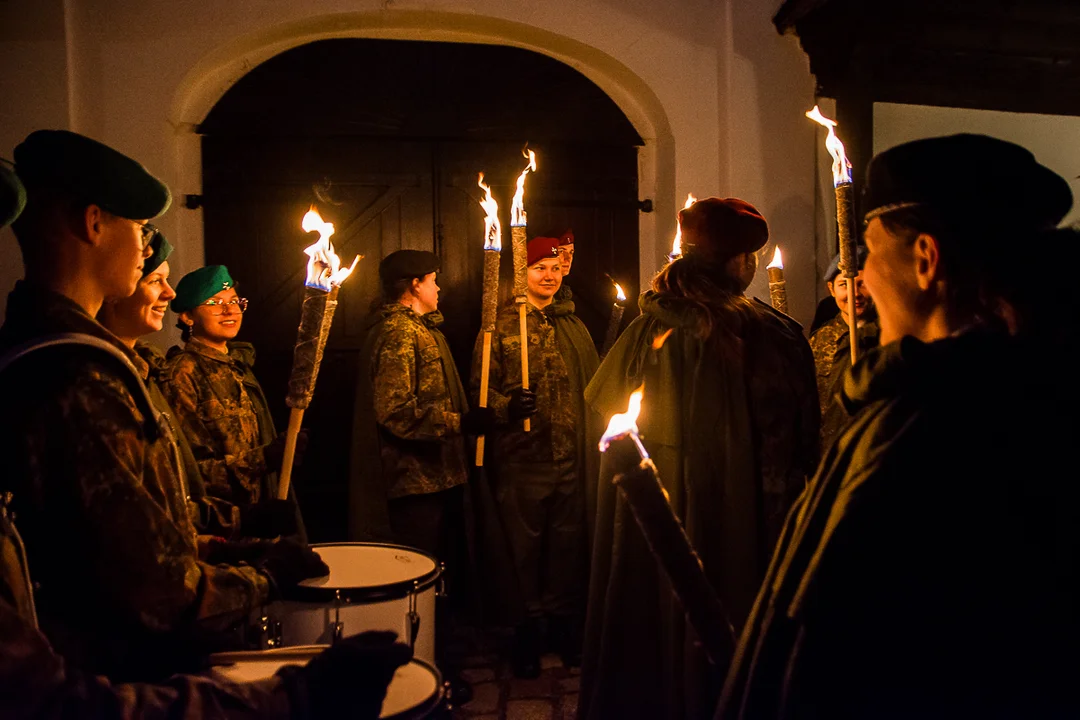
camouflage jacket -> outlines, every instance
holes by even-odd
[[[525,433],[520,423],[511,423],[508,412],[509,396],[514,389],[521,387],[520,321],[517,304],[508,304],[500,308],[492,341],[489,377],[488,404],[496,416],[497,430],[494,434],[495,464],[514,464],[580,462],[584,447],[583,392],[600,362],[584,324],[573,313],[574,305],[572,301],[550,303],[543,311],[527,302],[529,386],[537,395],[537,412],[531,419],[531,430]],[[471,388],[474,401],[478,400],[482,361],[482,332],[474,353]]]
[[[0,448],[7,465],[0,490],[12,492],[31,567],[38,583],[37,602],[42,628],[59,652],[82,668],[116,678],[143,678],[174,672],[196,654],[215,648],[222,631],[232,628],[267,596],[267,581],[252,568],[217,567],[199,563],[172,442],[131,388],[139,382],[120,361],[98,348],[65,345],[59,351],[43,350],[8,367],[0,378]],[[138,368],[143,362],[69,298],[20,282],[9,296],[6,321],[0,332],[0,351],[5,352],[44,335],[67,332],[85,333],[113,344]]]
[[[851,367],[849,331],[847,320],[842,313],[817,329],[809,338],[815,364],[819,403],[822,417],[821,430],[823,450],[828,445],[850,417],[836,398],[844,371]],[[859,341],[861,351],[865,352],[877,346],[879,331],[875,322],[868,321],[860,328]]]
[[[169,351],[162,387],[166,398],[174,410],[200,469],[208,494],[239,504],[255,502],[271,494],[272,480],[266,464],[264,449],[276,435],[264,395],[252,370],[255,350],[248,343],[229,343],[229,355],[219,352],[193,337],[182,349],[175,347]]]
[[[400,303],[392,303],[380,309],[381,318],[372,328],[365,344],[366,376],[360,380],[370,384],[371,402],[378,434],[379,460],[386,499],[441,491],[466,483],[465,446],[460,428],[461,416],[467,409],[459,377],[437,325],[441,322],[441,314],[435,313],[421,317]]]
[[[174,431],[184,472],[189,515],[197,533],[201,535],[211,535],[232,539],[239,539],[240,508],[229,501],[208,495],[200,467],[172,409],[161,389],[166,370],[166,357],[156,346],[137,340],[134,351],[146,363],[148,371],[144,379],[155,407],[170,423]]]

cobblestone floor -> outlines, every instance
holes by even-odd
[[[514,677],[508,659],[508,637],[497,638],[487,637],[480,641],[474,640],[468,643],[470,652],[466,656],[462,677],[473,686],[473,699],[468,703],[452,710],[451,717],[455,720],[575,720],[580,682],[580,668],[564,668],[558,654],[542,655],[540,676],[535,679],[519,679]]]

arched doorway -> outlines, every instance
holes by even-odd
[[[510,47],[388,40],[339,39],[315,42],[281,53],[247,74],[222,97],[202,123],[203,209],[206,263],[227,264],[253,304],[242,335],[260,350],[257,372],[272,402],[280,427],[284,427],[284,390],[298,316],[306,238],[299,229],[299,220],[311,202],[339,229],[334,241],[341,255],[364,254],[356,276],[344,287],[313,404],[304,421],[312,430],[312,443],[297,482],[314,541],[345,538],[345,497],[357,357],[369,306],[377,291],[377,265],[380,257],[404,247],[435,250],[443,259],[441,308],[447,319],[445,329],[464,379],[479,323],[482,259],[482,215],[477,203],[476,172],[485,171],[504,212],[522,164],[521,147],[527,139],[540,156],[541,170],[529,180],[530,235],[573,229],[578,239],[571,282],[579,314],[600,342],[611,305],[610,273],[636,295],[638,271],[637,149],[643,142],[614,102],[578,71],[543,55]],[[509,252],[505,253],[502,274],[509,279]]]

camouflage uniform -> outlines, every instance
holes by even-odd
[[[257,502],[261,497],[273,497],[276,483],[266,464],[264,449],[276,436],[265,397],[253,373],[254,350],[249,343],[230,343],[228,355],[213,349],[197,338],[191,338],[183,349],[173,348],[169,353],[162,389],[176,415],[201,470],[208,494],[240,504]]]
[[[840,313],[811,334],[809,341],[814,356],[819,400],[822,419],[821,427],[822,447],[826,448],[850,417],[836,398],[841,377],[850,366],[850,351],[849,328],[846,316]],[[876,323],[868,321],[860,327],[859,336],[860,350],[864,352],[878,345],[878,329]]]
[[[164,354],[156,347],[142,341],[137,341],[134,349],[136,354],[146,363],[148,374],[143,378],[155,407],[167,418],[173,428],[179,451],[187,487],[187,502],[189,514],[196,531],[201,535],[212,535],[238,540],[240,512],[238,506],[225,500],[208,495],[199,465],[195,458],[189,442],[179,426],[171,407],[161,391],[161,387],[166,370],[166,360]]]
[[[30,562],[39,583],[37,598],[42,628],[60,653],[83,669],[117,678],[145,678],[178,671],[186,658],[209,649],[267,596],[267,580],[252,568],[216,567],[197,562],[195,540],[170,440],[142,410],[130,387],[137,382],[127,369],[100,349],[66,346],[56,351],[39,351],[30,362],[11,365],[1,378],[0,449],[8,465],[0,489],[13,492]],[[20,282],[9,296],[6,321],[0,332],[0,350],[6,351],[45,335],[66,332],[84,333],[114,344],[137,367],[143,362],[69,298]]]
[[[450,384],[460,387],[455,367],[446,368],[434,333],[442,333],[404,305],[396,303],[383,308],[383,321],[373,342],[369,380],[373,385],[375,417],[380,430],[382,471],[388,499],[439,492],[464,484],[467,480],[464,443],[460,431],[461,417],[466,408],[455,409]],[[455,383],[447,378],[452,373]]]
[[[586,539],[583,479],[585,460],[583,391],[600,361],[584,324],[574,315],[573,301],[552,302],[543,311],[527,303],[529,388],[536,393],[537,413],[531,417],[531,431],[525,432],[520,422],[511,423],[508,409],[510,392],[521,387],[520,323],[518,307],[512,303],[499,309],[491,350],[488,403],[496,416],[497,428],[490,439],[492,450],[488,463],[495,481],[495,494],[511,549],[527,616],[537,618],[546,615],[566,620],[581,612],[585,575]],[[477,343],[472,372],[473,399],[478,397],[481,368],[482,334]]]
[[[3,717],[9,720],[55,717],[72,719],[119,720],[140,717],[168,717],[177,720],[201,720],[208,718],[289,718],[289,698],[281,678],[277,677],[241,685],[192,676],[176,676],[158,685],[138,684],[114,685],[104,678],[83,672],[67,663],[53,650],[48,641],[36,628],[37,619],[33,611],[31,581],[20,548],[21,542],[0,499],[0,645],[5,649],[0,655],[0,697],[4,698]]]

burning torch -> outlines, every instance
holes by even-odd
[[[515,194],[512,201],[511,214],[511,226],[514,272],[514,294],[519,311],[520,335],[520,349],[523,389],[529,389],[527,315],[527,217],[523,203],[525,181],[528,174],[537,170],[535,153],[526,147],[522,153],[529,161],[517,180]],[[526,417],[522,428],[527,432],[531,430],[531,421]]]
[[[297,333],[292,370],[288,384],[287,405],[291,408],[278,490],[278,499],[285,499],[288,494],[297,439],[304,412],[311,402],[318,373],[337,303],[337,297],[340,286],[353,270],[361,257],[357,255],[351,266],[342,268],[329,238],[334,232],[333,223],[324,222],[313,206],[303,217],[301,227],[306,232],[318,231],[319,239],[303,251],[309,256],[300,323]]]
[[[855,226],[853,188],[850,163],[847,159],[844,146],[835,133],[836,122],[823,116],[816,104],[813,109],[806,113],[807,117],[827,128],[828,133],[825,145],[833,160],[832,171],[837,209],[837,222],[840,250],[839,270],[842,276],[848,279],[848,287],[854,289],[855,279],[858,274],[857,237]],[[850,350],[852,365],[857,361],[858,331],[854,300],[849,303],[848,319],[850,342]]]
[[[616,290],[616,300],[613,305],[606,333],[604,343],[600,355],[602,359],[610,350],[614,344],[618,336],[624,311],[624,307],[621,303],[626,302],[626,297],[620,285],[613,280],[613,283]]]
[[[768,274],[770,299],[773,308],[787,315],[788,312],[786,293],[786,282],[784,276],[784,268],[782,256],[779,246],[776,246],[772,261],[766,267]]]
[[[498,216],[498,205],[492,195],[490,187],[483,183],[484,175],[481,171],[478,181],[478,186],[485,191],[485,197],[480,203],[485,212],[484,251],[484,265],[481,328],[483,335],[482,358],[479,398],[479,407],[487,407],[492,335],[495,328],[498,302],[499,267],[501,252],[501,226]],[[485,440],[485,436],[481,435],[477,438],[475,466],[483,466]]]
[[[639,465],[628,472],[616,475],[613,482],[619,488],[642,532],[655,559],[668,579],[690,623],[697,633],[710,660],[716,665],[722,665],[732,653],[735,640],[734,629],[715,591],[706,577],[702,564],[678,518],[671,507],[667,493],[660,480],[657,470],[640,438],[637,422],[642,403],[644,384],[630,395],[627,412],[613,415],[599,445],[600,452],[606,452],[611,443],[621,438],[629,438],[634,444],[641,459]]]
[[[681,223],[678,223],[677,230],[672,245],[672,250],[668,257],[670,262],[680,257],[682,253],[681,230]],[[688,208],[696,202],[697,198],[689,193],[682,209]]]

